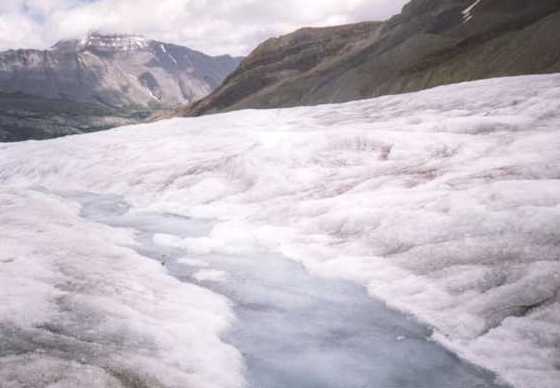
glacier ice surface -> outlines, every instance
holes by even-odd
[[[121,330],[109,320],[104,330],[133,339],[147,327],[166,325],[170,330],[152,333],[168,351],[161,363],[181,362],[177,370],[210,386],[236,386],[242,378],[234,374],[215,379],[216,369],[176,350],[170,334],[177,330],[189,341],[188,333],[199,328],[224,367],[240,366],[239,354],[219,340],[219,333],[229,326],[230,306],[216,294],[202,288],[176,283],[146,261],[138,254],[123,248],[130,236],[78,219],[76,205],[33,189],[40,186],[50,191],[93,192],[122,196],[133,209],[146,213],[162,213],[214,220],[207,234],[176,239],[163,232],[153,238],[160,244],[173,244],[192,255],[253,255],[260,252],[277,253],[300,261],[312,274],[354,281],[366,286],[370,294],[434,327],[434,339],[466,358],[495,371],[518,388],[556,388],[560,379],[560,262],[560,74],[487,80],[441,87],[421,92],[336,105],[261,111],[246,111],[189,119],[176,119],[52,141],[0,145],[1,267],[3,298],[0,308],[1,326],[33,333],[56,316],[77,319],[100,311],[128,323],[133,313],[140,327]],[[140,311],[149,295],[164,294],[163,302],[148,313]],[[204,295],[183,311],[176,305],[176,293],[191,301],[191,292]],[[116,353],[107,359],[122,368],[130,358]],[[211,325],[195,319],[197,308],[206,312]],[[76,313],[64,306],[80,304],[86,311]],[[135,298],[114,291],[135,289]],[[181,330],[181,317],[189,323],[190,330]],[[64,362],[55,354],[52,363]],[[161,372],[170,379],[178,374]],[[86,260],[92,268],[78,265]],[[99,371],[99,378],[112,379]],[[119,269],[133,267],[129,274]]]

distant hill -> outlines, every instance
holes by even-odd
[[[56,99],[49,99],[17,93],[0,93],[0,142],[22,141],[31,139],[40,140],[69,135],[99,131],[125,125],[139,123],[147,120],[152,114],[151,110],[115,108],[108,107],[102,104],[88,103]]]
[[[419,90],[439,85],[492,77],[555,72],[560,72],[560,0],[413,0],[406,5],[400,14],[385,22],[375,22],[325,28],[305,28],[282,37],[270,39],[259,46],[222,85],[206,98],[178,110],[177,115],[197,115],[248,108],[268,108],[340,102]]]

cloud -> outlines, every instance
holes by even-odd
[[[151,38],[184,45],[213,54],[231,53],[237,55],[245,55],[260,42],[269,37],[284,34],[304,26],[319,26],[348,23],[366,20],[383,20],[399,11],[407,0],[209,0],[11,0],[0,2],[0,49],[17,48],[47,48],[60,39],[81,37],[91,30],[125,33],[139,33]]]

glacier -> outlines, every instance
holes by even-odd
[[[215,267],[211,258],[286,257],[315,277],[365,286],[373,301],[380,300],[393,309],[410,314],[433,330],[430,338],[466,360],[497,373],[502,380],[518,388],[554,388],[560,380],[560,74],[494,79],[446,86],[420,92],[334,105],[273,110],[250,110],[203,117],[174,119],[47,141],[0,144],[0,381],[61,381],[60,386],[135,384],[139,379],[149,386],[237,387],[245,385],[245,355],[226,337],[238,318],[233,301],[220,290],[231,285],[232,267]],[[116,225],[83,212],[89,198],[105,198],[108,211],[129,219]],[[155,225],[147,241],[162,250],[181,251],[181,258],[158,257],[139,248],[138,225]],[[192,281],[182,281],[176,272],[192,267]],[[185,227],[181,216],[200,223]],[[155,222],[164,214],[167,222]]]
[[[409,317],[388,309],[384,304],[369,298],[365,288],[354,283],[315,276],[306,271],[300,264],[281,255],[268,252],[238,255],[216,254],[193,255],[179,243],[185,238],[208,236],[216,222],[212,220],[196,219],[167,213],[141,212],[133,209],[121,198],[110,194],[72,194],[82,205],[81,214],[86,218],[114,227],[135,229],[138,244],[135,248],[141,255],[158,261],[167,268],[169,274],[185,282],[198,284],[228,298],[232,303],[236,319],[222,338],[242,353],[244,364],[244,388],[283,388],[287,387],[310,388],[353,388],[397,386],[401,388],[495,388],[504,387],[493,374],[465,362],[452,353],[430,340],[430,330]]]

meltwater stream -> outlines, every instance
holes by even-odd
[[[71,196],[82,204],[82,217],[115,227],[125,227],[137,230],[138,246],[134,248],[143,255],[161,261],[167,267],[170,274],[186,282],[195,283],[224,295],[233,301],[237,321],[224,340],[236,347],[243,354],[246,365],[247,388],[491,388],[504,387],[494,381],[495,375],[463,361],[436,343],[429,341],[430,331],[409,317],[387,308],[384,304],[369,297],[364,288],[346,281],[340,281],[312,276],[294,261],[278,255],[230,256],[211,255],[186,258],[187,251],[156,245],[153,240],[154,234],[166,234],[180,237],[205,236],[212,228],[212,222],[191,219],[175,215],[131,212],[129,207],[120,197],[87,193]]]

